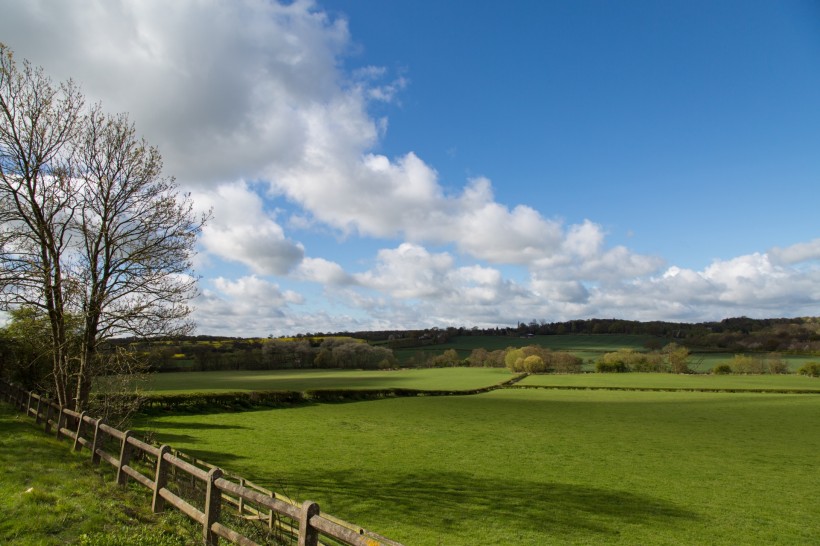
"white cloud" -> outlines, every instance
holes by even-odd
[[[185,183],[253,178],[270,164],[285,165],[300,161],[306,147],[308,107],[331,101],[340,93],[337,60],[350,41],[345,20],[332,20],[306,0],[285,5],[265,0],[247,0],[242,2],[141,0],[133,2],[102,2],[79,0],[70,3],[35,0],[28,2],[6,2],[3,8],[5,24],[0,23],[4,41],[20,55],[42,65],[57,79],[75,78],[93,100],[103,99],[105,109],[130,112],[139,129],[153,143],[160,145],[169,169]]]
[[[356,282],[354,278],[343,270],[339,264],[320,258],[305,258],[300,265],[296,273],[297,277],[303,280],[309,281],[331,286],[343,286],[353,284]]]
[[[212,192],[197,193],[196,200],[203,208],[210,204],[214,210],[213,218],[203,230],[201,242],[207,251],[224,259],[245,264],[255,273],[280,275],[285,274],[298,265],[304,255],[303,246],[287,239],[282,228],[265,211],[260,197],[243,183],[221,185]]]
[[[263,336],[278,330],[287,316],[293,313],[292,306],[304,304],[303,296],[293,291],[280,289],[278,285],[255,276],[249,276],[233,280],[220,277],[209,280],[209,287],[202,290],[202,294],[194,300],[194,316],[201,331],[234,335],[238,332],[246,336]]]
[[[776,247],[770,249],[768,253],[773,262],[789,265],[816,260],[820,260],[820,238],[808,242],[798,243],[784,248]]]
[[[566,242],[559,222],[547,219],[528,205],[506,206],[495,201],[490,181],[482,177],[468,182],[459,195],[445,195],[435,170],[412,152],[393,159],[372,152],[385,122],[368,115],[369,100],[392,101],[408,82],[402,76],[392,78],[383,67],[365,66],[346,75],[339,65],[351,42],[345,19],[330,19],[311,2],[299,1],[286,5],[264,0],[229,3],[190,0],[101,3],[79,0],[73,4],[36,2],[13,4],[6,13],[15,24],[0,27],[20,54],[42,63],[59,78],[71,76],[82,82],[90,97],[103,99],[105,108],[130,111],[140,130],[164,152],[169,169],[187,185],[231,184],[240,179],[269,182],[272,197],[283,195],[303,208],[306,215],[293,215],[308,226],[311,218],[348,234],[403,239],[414,243],[453,244],[458,251],[495,264],[530,264],[540,260],[562,258],[562,246],[593,245],[583,251],[596,254],[601,241],[582,241],[586,233],[571,231]],[[259,224],[250,229],[249,216],[263,213],[257,208],[236,225],[220,221],[234,205],[229,201],[214,201],[215,226],[206,235],[208,251],[249,264],[255,273],[283,273],[300,260],[300,248],[285,238],[279,225],[262,215]],[[33,38],[32,27],[49,36],[48,41]]]
[[[444,297],[453,288],[449,276],[454,264],[454,258],[446,253],[430,254],[425,248],[405,242],[397,248],[380,250],[378,254],[378,263],[374,271],[356,275],[358,282],[362,285],[390,295],[395,298],[402,299],[428,298],[432,297],[439,298]]]
[[[452,220],[454,225],[455,241],[460,249],[475,257],[495,263],[527,264],[544,257],[552,255],[559,247],[562,236],[560,224],[543,218],[538,212],[528,206],[520,205],[510,209],[494,201],[489,180],[485,179],[472,180],[458,202],[455,216]],[[437,235],[444,238],[448,236],[448,231],[443,230]]]
[[[241,333],[474,324],[488,325],[540,318],[551,320],[603,316],[651,319],[716,319],[738,313],[766,316],[783,312],[815,314],[820,298],[820,239],[712,263],[701,271],[665,265],[659,257],[640,255],[623,246],[607,247],[605,229],[591,220],[568,226],[527,205],[509,205],[497,202],[490,179],[477,177],[451,193],[444,188],[435,169],[410,150],[394,158],[376,152],[388,121],[367,111],[373,101],[398,102],[409,81],[381,67],[369,66],[346,72],[342,64],[352,44],[345,19],[332,19],[309,0],[284,4],[266,0],[223,2],[215,0],[139,0],[118,2],[29,0],[3,3],[0,36],[21,57],[43,66],[56,79],[76,78],[92,101],[102,99],[106,111],[129,111],[140,133],[163,151],[168,171],[193,190],[198,207],[213,207],[213,219],[203,231],[201,246],[208,254],[247,266],[255,276],[230,279],[215,274],[196,304],[202,331]],[[380,250],[370,271],[346,271],[343,265],[320,257],[284,232],[270,203],[288,201],[288,229],[391,240],[392,248]],[[303,283],[320,283],[339,308],[331,311],[261,276],[289,276]],[[505,278],[513,268],[525,281]],[[445,247],[452,252],[431,252],[428,248]]]
[[[567,305],[572,312],[588,314],[591,308],[582,307],[587,305],[592,306],[594,294],[601,290],[601,286],[616,290],[620,284],[657,272],[663,263],[661,259],[655,257],[636,254],[621,246],[608,249],[604,246],[605,236],[601,226],[587,220],[580,224],[569,226],[558,250],[551,255],[535,261],[530,268],[532,289],[544,300],[560,306]],[[621,311],[615,316],[623,316]]]
[[[508,280],[496,269],[478,265],[458,266],[455,257],[446,252],[432,253],[418,245],[405,243],[394,249],[379,250],[377,263],[373,270],[355,276],[360,285],[387,296],[388,300],[379,300],[377,307],[385,307],[398,316],[411,314],[422,324],[441,326],[468,323],[497,324],[508,319],[503,314],[503,309],[516,306],[531,296],[529,291]]]
[[[755,253],[726,260],[717,260],[701,271],[670,267],[660,277],[637,278],[616,286],[607,286],[606,291],[595,291],[589,299],[590,310],[598,312],[600,316],[625,316],[624,309],[628,310],[627,316],[645,320],[714,320],[740,314],[756,317],[782,316],[787,309],[789,316],[814,314],[820,301],[820,268],[798,269],[773,264],[766,254]]]

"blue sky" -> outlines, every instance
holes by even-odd
[[[278,3],[259,0],[236,2],[150,1],[114,3],[1,0],[0,40],[59,80],[72,77],[109,111],[128,111],[140,131],[164,153],[167,171],[215,216],[202,236],[197,264],[202,294],[195,303],[199,333],[245,336],[345,330],[515,324],[519,321],[606,317],[645,320],[703,321],[742,315],[761,317],[817,315],[820,308],[820,93],[820,6],[809,1],[527,2],[343,1]]]

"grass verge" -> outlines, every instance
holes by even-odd
[[[73,453],[69,443],[49,437],[28,418],[16,413],[9,405],[0,402],[0,515],[0,544],[110,546],[130,545],[143,546],[182,546],[200,541],[199,531],[180,514],[172,512],[158,516],[150,512],[150,497],[145,489],[135,491],[136,485],[122,489],[115,484],[113,469],[105,465],[95,468],[88,459],[88,452]]]

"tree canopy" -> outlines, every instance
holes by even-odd
[[[173,178],[163,176],[161,153],[138,136],[126,114],[108,115],[97,104],[87,108],[83,94],[71,80],[55,84],[42,70],[24,62],[18,66],[10,49],[0,43],[0,226],[0,304],[6,311],[30,307],[47,317],[52,366],[53,392],[59,403],[80,410],[88,403],[93,376],[106,373],[106,360],[98,350],[101,342],[116,335],[150,336],[183,334],[191,332],[189,300],[196,294],[196,280],[191,265],[196,239],[209,214],[196,214],[189,194],[180,193]]]

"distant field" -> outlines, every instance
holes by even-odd
[[[787,544],[800,545],[816,543],[820,519],[818,454],[820,450],[820,395],[507,389],[475,396],[406,398],[341,404],[323,404],[272,410],[150,418],[138,426],[156,431],[158,439],[296,498],[315,500],[327,511],[410,545],[543,544]],[[635,376],[607,374],[604,380],[639,379]]]
[[[455,349],[462,358],[467,358],[472,350],[478,348],[483,348],[489,351],[504,349],[511,347],[522,347],[530,345],[539,345],[557,351],[568,351],[585,360],[596,358],[604,353],[626,348],[638,350],[644,350],[644,344],[658,338],[643,335],[601,334],[591,335],[541,335],[530,337],[485,336],[458,336],[444,344],[423,347],[403,349],[398,349],[394,351],[400,362],[404,362],[417,352],[439,354],[447,349]]]
[[[541,335],[529,337],[477,336],[459,336],[447,343],[440,346],[466,351],[481,347],[490,350],[503,349],[509,347],[520,347],[535,344],[558,351],[583,351],[595,353],[607,352],[625,348],[643,350],[646,343],[652,341],[657,341],[656,337],[643,335],[602,334],[598,335]]]
[[[505,369],[477,368],[445,368],[441,369],[413,369],[386,371],[337,370],[297,370],[158,373],[151,375],[144,388],[149,391],[160,393],[252,391],[257,390],[278,390],[299,391],[328,388],[339,389],[369,389],[400,388],[434,390],[442,389],[467,390],[494,385],[510,379],[513,375]]]
[[[401,388],[427,390],[467,390],[496,385],[512,378],[513,374],[505,369],[491,368],[439,368],[435,369],[410,369],[383,371],[339,370],[296,370],[162,373],[151,375],[143,388],[149,392],[162,393],[211,392],[232,392],[262,390],[303,391],[317,389],[372,389]],[[820,390],[820,380],[799,375],[681,375],[662,373],[636,373],[614,374],[585,373],[581,374],[549,374],[528,376],[520,385],[599,387],[707,389],[775,389]]]
[[[632,373],[610,374],[589,373],[562,375],[554,374],[532,375],[519,382],[519,385],[567,387],[571,386],[584,387],[649,388],[670,389],[771,389],[794,390],[812,390],[820,393],[820,379],[794,375],[682,375],[663,373]]]

